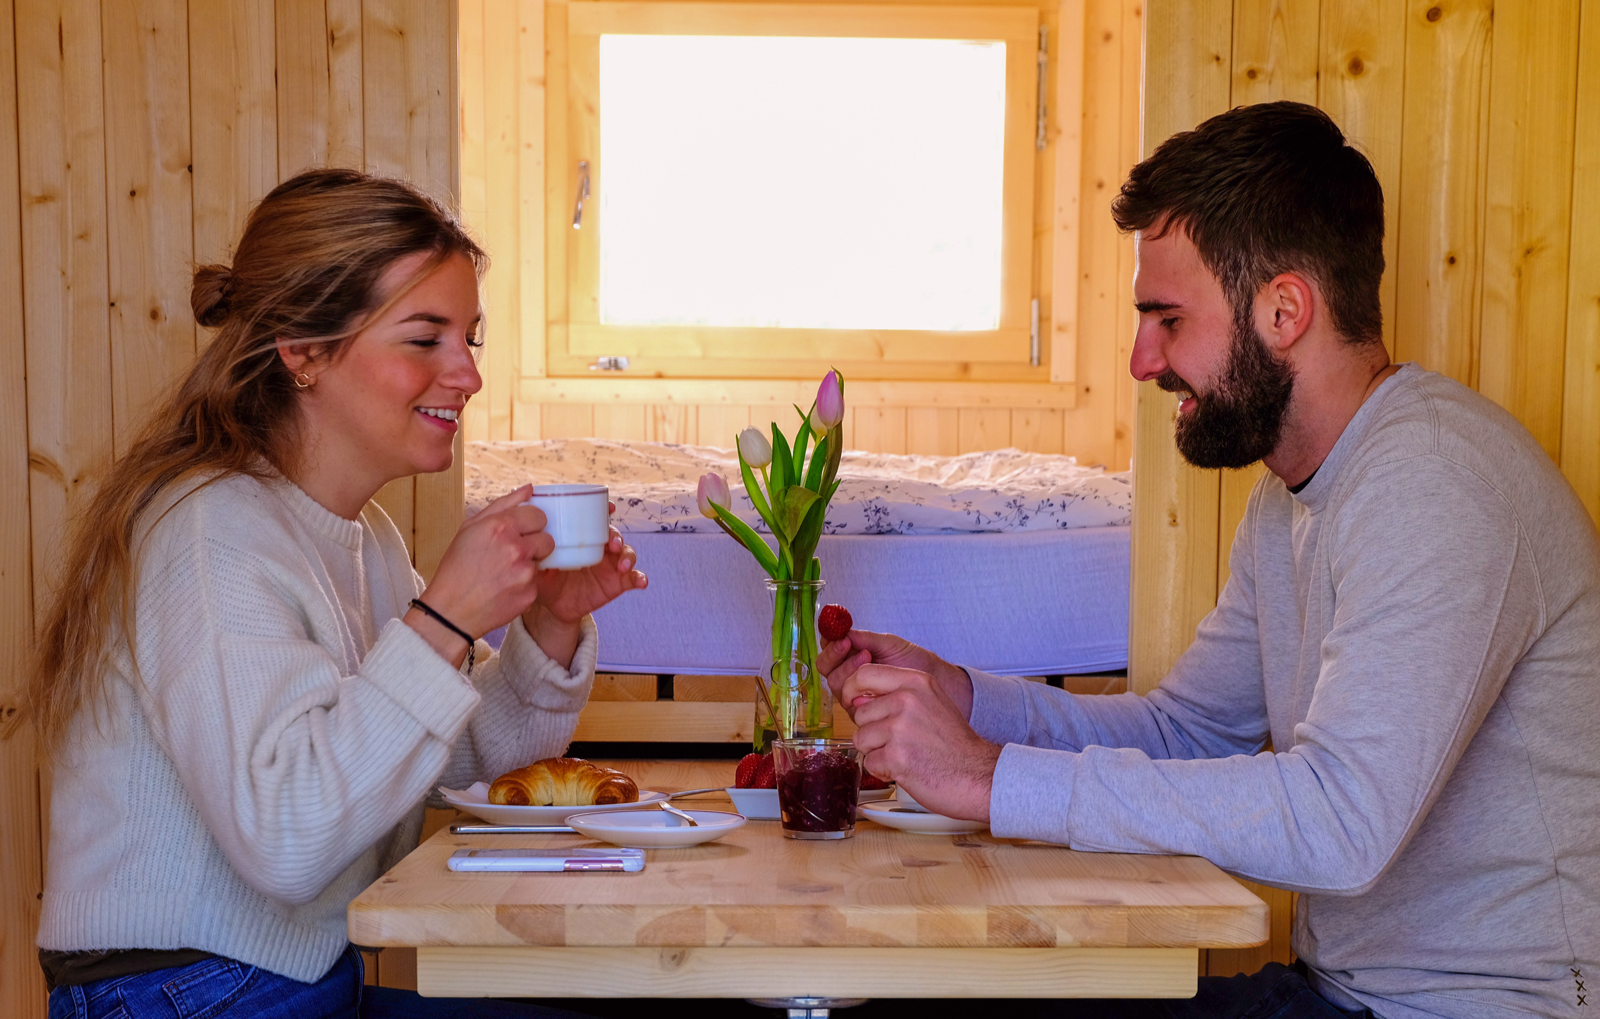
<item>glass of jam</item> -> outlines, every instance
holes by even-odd
[[[851,741],[820,738],[793,738],[774,741],[775,768],[782,829],[786,837],[797,839],[842,839],[853,835],[862,770],[859,752]]]

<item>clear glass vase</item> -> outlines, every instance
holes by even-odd
[[[758,678],[758,695],[755,706],[754,748],[757,753],[768,753],[775,738],[830,738],[833,731],[833,698],[824,678],[816,666],[818,644],[816,624],[823,581],[778,581],[764,580],[772,608],[771,660]]]

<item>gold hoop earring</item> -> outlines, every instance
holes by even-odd
[[[296,387],[300,389],[309,389],[314,384],[312,379],[307,373],[299,373],[294,376],[293,380]]]

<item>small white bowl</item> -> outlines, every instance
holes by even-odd
[[[781,820],[776,789],[758,789],[727,787],[726,791],[739,813],[750,819],[769,820]],[[894,786],[884,789],[863,789],[858,791],[858,804],[888,799],[894,795]]]
[[[591,838],[631,848],[674,848],[692,846],[720,838],[744,825],[747,819],[739,814],[721,811],[691,810],[685,811],[699,823],[694,827],[676,815],[661,810],[626,810],[622,811],[604,811],[571,815],[566,822],[577,832]]]

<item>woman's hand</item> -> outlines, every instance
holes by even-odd
[[[970,715],[973,696],[970,678],[963,669],[952,665],[933,653],[896,635],[852,629],[844,639],[822,646],[818,658],[818,667],[824,674],[835,697],[854,718],[855,706],[842,696],[846,682],[864,666],[869,664],[913,670],[931,676],[937,683],[944,696],[950,700],[965,718]]]
[[[637,555],[633,548],[625,544],[619,531],[612,526],[604,557],[600,563],[584,569],[567,571],[547,570],[539,575],[537,600],[523,613],[524,625],[548,656],[565,666],[569,664],[581,636],[580,625],[582,618],[628,591],[646,589],[649,579],[635,568]]]
[[[539,593],[537,561],[552,554],[555,541],[544,531],[546,515],[536,507],[519,505],[530,496],[532,485],[524,485],[494,501],[463,525],[445,553],[421,600],[462,630],[476,638],[503,625],[528,609]],[[425,638],[444,658],[459,665],[466,652],[465,641],[415,607],[407,612],[403,620]]]

